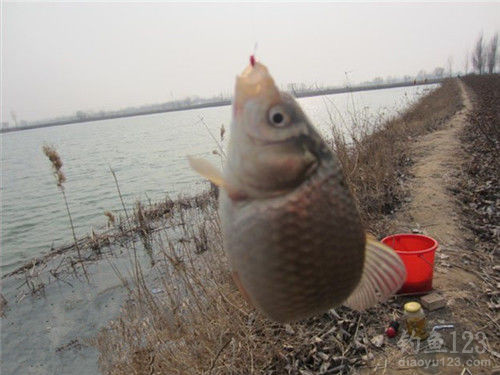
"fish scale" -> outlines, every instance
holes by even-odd
[[[251,297],[252,302],[275,320],[286,321],[307,316],[313,311],[321,311],[328,307],[342,302],[353,290],[361,277],[365,239],[359,217],[351,213],[356,212],[348,191],[338,183],[341,173],[328,164],[320,167],[314,176],[287,196],[254,201],[250,204],[234,204],[225,194],[221,194],[221,217],[226,249],[233,269],[237,271],[243,286]],[[345,227],[352,228],[349,232],[341,229]]]

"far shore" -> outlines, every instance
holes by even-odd
[[[82,118],[76,118],[61,120],[49,121],[42,123],[20,127],[13,127],[0,129],[0,133],[5,133],[40,128],[73,124],[79,123],[105,120],[110,119],[130,117],[153,114],[188,110],[205,108],[226,106],[232,104],[230,99],[187,105],[175,108],[147,109],[143,110],[139,109],[138,110],[125,113],[108,113]],[[445,79],[443,78],[437,78],[433,79],[427,79],[423,80],[370,85],[365,85],[309,90],[305,91],[293,92],[294,96],[298,98],[337,94],[352,92],[386,89],[402,87],[426,85],[440,83]]]

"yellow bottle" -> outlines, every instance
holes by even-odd
[[[423,310],[421,306],[418,302],[409,302],[404,305],[404,307],[406,326],[409,335],[413,337],[422,339],[426,339],[429,335],[426,328],[426,318]]]

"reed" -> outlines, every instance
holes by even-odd
[[[87,272],[85,268],[81,254],[80,247],[76,235],[74,225],[65,190],[64,184],[66,181],[66,177],[62,170],[63,163],[60,156],[54,147],[45,144],[42,148],[43,152],[47,157],[51,163],[53,174],[55,178],[57,186],[62,195],[68,217],[74,243],[78,256],[78,262],[80,263],[87,281],[89,280]]]
[[[110,227],[114,227],[115,225],[115,220],[116,222],[115,216],[112,212],[108,211],[105,211],[104,214],[107,218],[107,224],[108,228]]]

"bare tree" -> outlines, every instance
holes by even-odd
[[[10,113],[13,120],[15,126],[17,127],[18,125],[17,115],[15,111],[11,110]]]
[[[483,40],[483,34],[481,33],[476,43],[472,56],[472,60],[473,68],[480,74],[482,74],[484,70],[485,64],[485,59],[486,61]]]
[[[432,74],[434,77],[441,78],[444,76],[445,70],[444,68],[440,67],[436,67],[433,72]]]
[[[497,31],[492,38],[488,47],[487,56],[487,63],[488,73],[492,74],[494,72],[497,59],[498,36],[498,32]]]
[[[416,80],[425,80],[423,79],[427,78],[427,74],[425,70],[420,70],[417,74],[416,78],[418,79]]]
[[[452,55],[451,57],[450,55],[447,60],[448,76],[451,77],[452,75],[453,59]]]
[[[464,63],[464,67],[465,75],[467,75],[469,70],[470,54],[470,53],[471,52],[467,51],[465,57]]]

